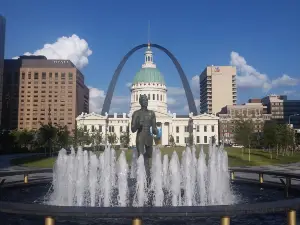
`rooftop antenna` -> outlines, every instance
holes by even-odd
[[[148,48],[150,48],[150,19],[148,22]]]

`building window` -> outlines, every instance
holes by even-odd
[[[99,132],[102,132],[102,127],[103,126],[99,125]]]
[[[46,79],[46,73],[44,71],[42,74],[42,79]]]
[[[189,142],[189,138],[187,137],[185,137],[185,143],[188,143]]]
[[[198,133],[200,130],[200,128],[198,124],[196,130]]]
[[[109,132],[114,132],[114,126],[109,126]]]
[[[207,141],[207,136],[204,136],[204,142],[206,145]]]
[[[176,143],[179,143],[179,136],[176,136]]]
[[[199,143],[200,143],[200,136],[197,136],[196,138],[196,142]]]
[[[87,131],[87,127],[88,126],[84,125],[84,131]]]
[[[204,128],[204,132],[207,132],[207,126],[205,124]]]
[[[214,132],[215,132],[214,125],[211,126],[211,131]]]
[[[58,79],[58,73],[55,73],[55,79]]]
[[[61,79],[64,80],[65,78],[65,73],[61,73]]]
[[[185,132],[188,132],[188,126],[185,126],[184,128]]]
[[[38,79],[38,73],[36,73],[38,72],[34,73],[34,79]]]
[[[123,130],[123,127],[121,125],[120,127],[120,131],[122,134]]]
[[[179,126],[176,126],[176,133],[179,133]]]
[[[25,78],[25,74],[26,73],[22,72],[22,77],[23,81]]]
[[[151,100],[155,100],[155,94],[153,94],[153,99]]]
[[[95,130],[94,125],[92,125],[91,130],[93,133]]]
[[[73,78],[73,74],[71,73],[68,74],[69,80],[72,80]]]
[[[49,78],[52,79],[52,73],[49,73]]]

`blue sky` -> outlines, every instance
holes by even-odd
[[[46,1],[30,0],[26,1],[12,0],[1,0],[0,14],[5,16],[7,21],[6,40],[6,58],[11,58],[27,52],[33,53],[37,50],[43,49],[45,44],[53,44],[46,54],[62,58],[69,58],[77,60],[78,65],[86,65],[81,69],[85,75],[87,85],[91,87],[91,104],[94,111],[100,110],[110,79],[122,57],[133,47],[139,44],[147,42],[148,21],[151,20],[151,42],[162,45],[167,48],[177,57],[190,81],[197,103],[199,98],[196,78],[207,65],[237,65],[239,78],[238,100],[240,104],[251,98],[259,98],[271,93],[282,94],[287,92],[290,99],[300,98],[299,85],[300,75],[299,71],[300,33],[300,2],[295,0],[281,1],[277,0],[229,1],[168,1],[140,1],[136,0],[128,1],[95,1],[66,0],[62,1]],[[167,56],[156,50],[154,59],[158,67],[164,75],[169,91],[169,107],[172,111],[180,113],[187,112],[186,102],[178,74],[173,64]],[[128,111],[129,89],[125,84],[131,82],[143,62],[143,50],[139,50],[127,63],[118,82],[111,111]],[[73,47],[81,38],[81,48],[77,49]],[[64,41],[54,45],[63,36],[68,38]],[[74,38],[73,33],[79,37]]]

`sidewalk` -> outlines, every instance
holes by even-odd
[[[298,163],[289,164],[275,165],[261,166],[235,167],[233,168],[250,168],[264,171],[281,172],[287,172],[289,173],[300,174],[300,162]],[[239,172],[234,174],[236,178],[241,178],[246,179],[244,178],[251,180],[257,180],[259,179],[259,175],[258,174],[242,173]],[[268,175],[264,175],[263,177],[265,182],[266,181],[280,183],[281,183],[279,177],[272,176]],[[300,180],[292,180],[292,185],[300,185]]]
[[[3,171],[22,171],[30,169],[33,169],[31,168],[30,168],[22,166],[12,166],[9,162],[13,159],[25,157],[35,155],[42,154],[44,153],[26,153],[24,154],[19,154],[1,155],[0,158],[0,172]],[[8,182],[21,181],[24,179],[24,175],[14,175],[16,176],[4,177],[0,177],[0,183],[2,179],[6,179],[6,183]],[[40,174],[35,174],[29,175],[29,180],[32,179],[42,179],[52,177],[52,173],[44,173]]]

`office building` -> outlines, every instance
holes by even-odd
[[[2,114],[2,109],[3,105],[2,101],[3,91],[3,76],[4,60],[5,42],[5,32],[6,22],[4,17],[0,15],[0,119]],[[1,119],[0,120],[0,128],[2,127],[1,124]]]
[[[263,105],[267,106],[267,112],[270,114],[272,114],[272,119],[274,119],[280,121],[284,119],[284,114],[283,103],[286,98],[286,96],[283,96],[272,94],[261,99]]]
[[[219,113],[224,106],[229,105],[235,105],[237,100],[236,74],[236,68],[232,66],[207,66],[201,74],[199,79],[200,85],[200,112],[203,113],[214,114]]]
[[[218,114],[219,118],[219,129],[220,140],[227,144],[234,143],[234,120],[252,120],[254,127],[254,132],[259,133],[263,131],[263,127],[266,121],[271,120],[272,115],[267,113],[267,107],[262,104],[258,99],[250,99],[249,102],[242,105],[230,105],[223,107],[220,113]]]
[[[288,100],[286,95],[277,95],[274,94],[267,96],[262,99],[262,103],[267,106],[268,113],[272,114],[272,119],[276,120],[279,123],[290,124],[292,125],[294,129],[300,129],[300,100]]]
[[[74,65],[70,60],[48,60],[43,56],[22,56],[18,59],[5,60],[4,72],[5,90],[4,92],[6,101],[6,106],[5,110],[7,115],[9,115],[9,119],[2,117],[5,122],[8,129],[13,129],[17,128],[21,130],[27,129],[30,130],[35,130],[39,128],[41,123],[45,124],[49,122],[63,126],[67,126],[71,132],[75,127],[75,118],[83,112],[87,113],[89,108],[89,91],[84,82],[84,76]]]

